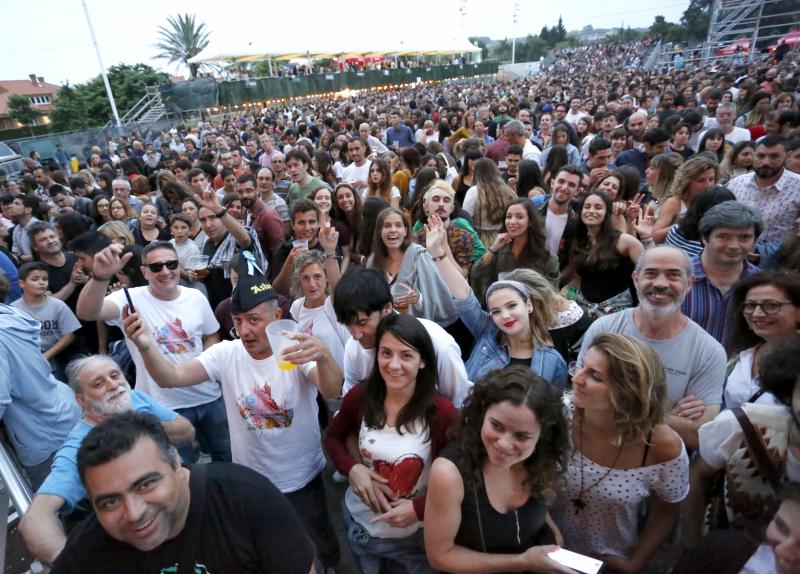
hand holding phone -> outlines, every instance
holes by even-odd
[[[561,549],[548,553],[549,558],[562,565],[572,569],[582,574],[598,574],[603,567],[603,562],[597,559],[560,548]]]
[[[128,303],[129,309],[129,313],[132,314],[136,312],[135,308],[132,301],[129,291],[127,287],[123,287],[123,290]]]

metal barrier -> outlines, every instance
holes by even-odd
[[[0,572],[4,572],[7,543],[9,508],[10,501],[20,518],[26,513],[32,499],[32,492],[28,483],[9,451],[8,447],[4,441],[0,440],[0,517],[5,525],[0,532]],[[31,572],[45,572],[46,570],[40,563],[36,562],[31,567]]]

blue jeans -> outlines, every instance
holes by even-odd
[[[232,458],[230,444],[229,430],[224,401],[222,396],[212,402],[183,409],[174,409],[178,414],[189,420],[195,428],[197,439],[202,450],[210,455],[213,462],[231,462]],[[197,461],[199,454],[190,442],[179,446],[178,450],[182,460],[187,463],[193,463]]]
[[[403,573],[416,574],[436,574],[435,570],[431,568],[428,562],[424,547],[423,530],[421,529],[409,537],[396,539],[372,537],[362,526],[354,521],[343,498],[342,503],[342,513],[347,531],[347,539],[352,552],[359,563],[363,574],[399,574]]]

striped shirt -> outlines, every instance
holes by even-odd
[[[675,224],[670,227],[664,243],[667,245],[675,247],[687,253],[690,258],[697,256],[703,251],[703,245],[701,241],[697,240],[690,240],[685,238],[680,232],[680,224]]]
[[[706,275],[702,266],[701,255],[697,255],[692,259],[696,281],[684,300],[681,309],[683,313],[697,323],[709,334],[724,346],[728,340],[731,322],[728,315],[733,290],[731,289],[724,293],[712,284]],[[745,261],[741,278],[760,271],[757,267]]]

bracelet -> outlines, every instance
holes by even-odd
[[[113,277],[106,278],[102,278],[95,275],[92,275],[92,279],[103,282],[110,282]]]
[[[446,258],[447,256],[447,254],[446,253],[439,256],[434,257],[431,259],[435,262],[438,262]]]
[[[327,259],[340,259],[340,257],[335,254],[326,254],[325,257]]]
[[[227,208],[223,208],[222,210],[214,214],[217,219],[220,219],[226,215],[228,211]]]

